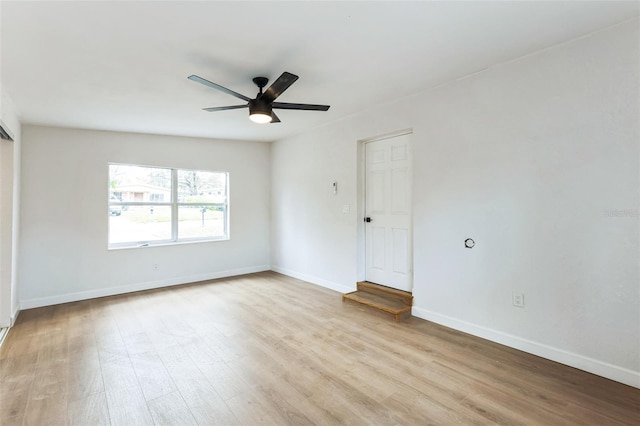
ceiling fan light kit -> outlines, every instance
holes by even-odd
[[[279,109],[307,110],[318,111],[327,111],[331,106],[325,105],[290,103],[275,102],[273,101],[292,85],[299,77],[285,71],[263,94],[263,87],[265,87],[269,79],[265,77],[257,77],[253,78],[253,82],[258,86],[259,92],[254,100],[253,99],[195,75],[188,76],[188,79],[221,91],[243,100],[248,104],[228,106],[203,108],[207,112],[244,108],[249,108],[249,118],[254,122],[263,124],[280,122],[280,120],[273,111],[274,108]]]
[[[271,105],[265,102],[259,100],[249,101],[249,109],[250,113],[249,117],[253,122],[261,124],[270,123],[272,120],[272,109]]]

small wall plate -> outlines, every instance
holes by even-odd
[[[475,245],[475,243],[473,239],[469,238],[467,238],[464,242],[466,248],[473,248]]]

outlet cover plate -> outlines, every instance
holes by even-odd
[[[524,307],[524,293],[514,292],[512,294],[512,302],[513,306],[520,307]]]

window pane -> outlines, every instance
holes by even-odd
[[[178,211],[178,239],[224,237],[225,235],[225,208],[221,206],[179,206]]]
[[[191,171],[189,170],[178,170],[178,202],[183,203],[226,203],[227,174],[219,172]]]
[[[171,239],[171,206],[121,206],[116,213],[111,210],[115,207],[110,205],[109,232],[109,243],[113,243],[154,241]]]
[[[171,202],[171,169],[111,164],[109,167],[110,201],[115,197],[120,201],[125,202]]]
[[[227,203],[228,173],[186,170],[118,164],[109,164],[109,199],[108,203],[109,223],[109,231],[108,242],[116,247],[133,247],[144,242],[155,243],[177,242],[184,240],[226,239],[228,235]],[[177,182],[177,188],[172,185]]]

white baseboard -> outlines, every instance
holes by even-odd
[[[412,315],[444,326],[532,354],[566,365],[616,381],[640,389],[640,373],[560,349],[488,328],[413,306]]]
[[[347,286],[337,283],[329,281],[313,276],[306,274],[272,265],[271,270],[279,273],[317,285],[342,293],[345,293],[353,291],[356,289],[356,284],[354,281],[353,287]]]
[[[2,317],[0,317],[0,329],[12,327],[15,323],[16,317],[17,319],[17,314],[19,311],[18,307],[16,306],[13,312],[11,312],[7,315],[2,315]],[[13,309],[11,306],[9,310]]]
[[[268,265],[257,266],[202,274],[178,277],[160,280],[137,283],[120,286],[84,291],[64,294],[40,298],[30,299],[20,301],[20,309],[28,309],[59,304],[127,293],[165,287],[175,285],[192,283],[202,281],[235,276],[259,272],[267,271],[271,269]]]
[[[20,312],[20,308],[18,304],[15,308],[15,309],[10,318],[10,327],[12,327],[14,326]]]

